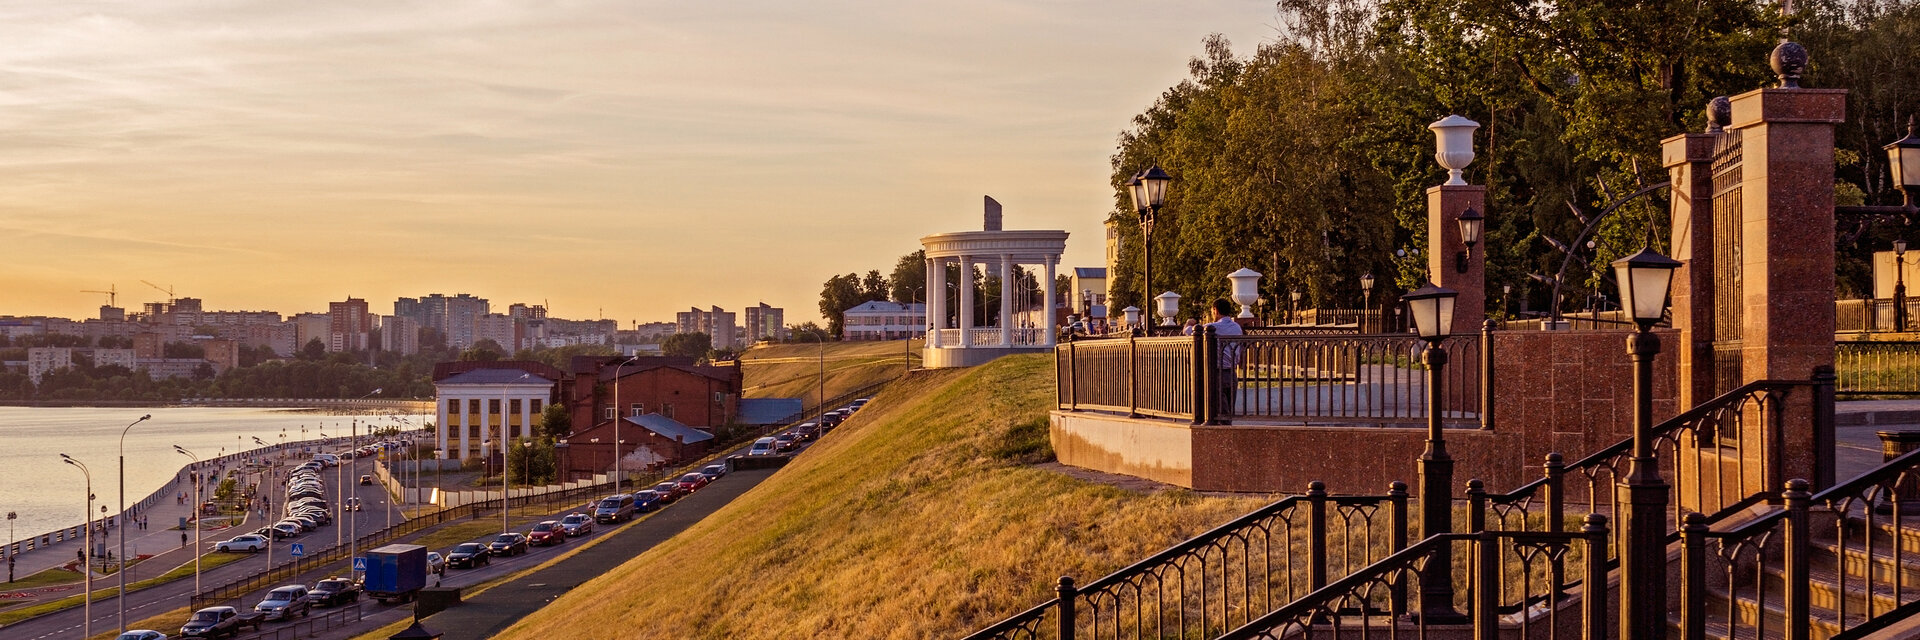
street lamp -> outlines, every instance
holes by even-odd
[[[1911,208],[1913,204],[1910,189],[1914,187],[1920,187],[1920,136],[1916,136],[1914,119],[1909,117],[1907,136],[1883,147],[1888,155],[1892,182],[1900,188],[1903,196],[1903,207]]]
[[[1290,298],[1291,302],[1290,309],[1290,323],[1294,324],[1298,324],[1300,320],[1300,312],[1299,308],[1303,297],[1303,291],[1296,289],[1290,292]]]
[[[1374,285],[1375,280],[1373,275],[1369,272],[1361,276],[1359,280],[1363,295],[1363,311],[1371,311],[1370,300],[1370,295]],[[1366,313],[1362,313],[1362,319],[1366,317]]]
[[[1635,366],[1634,387],[1633,449],[1626,481],[1619,484],[1620,501],[1627,504],[1620,556],[1622,595],[1619,604],[1621,637],[1627,640],[1652,640],[1665,637],[1667,561],[1666,519],[1669,485],[1662,479],[1654,453],[1652,406],[1652,382],[1653,360],[1660,350],[1660,340],[1650,330],[1664,316],[1672,275],[1682,264],[1647,248],[1612,263],[1622,299],[1638,329],[1628,337],[1628,350]]]
[[[1427,369],[1426,401],[1428,437],[1425,451],[1419,460],[1421,535],[1429,537],[1453,531],[1451,490],[1454,462],[1447,450],[1442,424],[1443,407],[1442,372],[1449,358],[1440,344],[1451,331],[1457,291],[1429,284],[1402,297],[1420,338],[1428,344],[1422,357]],[[1467,619],[1454,608],[1451,575],[1451,548],[1441,544],[1435,558],[1425,565],[1420,580],[1422,590],[1418,615],[1425,624],[1447,624],[1464,623]]]
[[[623,461],[623,456],[620,445],[620,427],[625,419],[625,412],[621,405],[619,386],[623,367],[635,361],[640,356],[634,355],[617,364],[614,374],[614,392],[613,403],[615,410],[616,418],[613,426],[615,462],[615,495],[621,493],[621,487],[624,476]]]
[[[17,512],[10,511],[5,515],[9,525],[9,541],[6,554],[8,562],[8,583],[14,582],[15,536],[14,525],[17,518]]]
[[[1461,239],[1466,249],[1456,254],[1456,271],[1460,273],[1466,273],[1470,265],[1469,258],[1474,245],[1478,243],[1481,237],[1484,221],[1484,215],[1475,208],[1469,207],[1457,218]]]
[[[1143,256],[1142,285],[1146,296],[1151,296],[1151,237],[1156,215],[1164,204],[1166,190],[1172,178],[1156,164],[1136,175],[1128,184],[1133,205],[1139,214],[1142,233]]]
[[[260,482],[263,502],[262,507],[262,521],[266,521],[273,505],[271,499],[273,478],[271,463],[263,469]],[[268,523],[268,530],[265,536],[266,548],[266,571],[271,572],[273,565],[273,543],[276,537],[272,523]],[[257,436],[253,436],[252,440],[263,449],[267,444]]]
[[[1251,318],[1255,317],[1250,307],[1258,300],[1258,283],[1263,274],[1244,267],[1226,276],[1229,280],[1233,301],[1242,306],[1237,318]]]
[[[1896,280],[1893,296],[1895,332],[1905,332],[1907,322],[1906,295],[1904,283],[1904,255],[1908,244],[1903,240],[1896,240],[1892,243],[1896,258],[1895,270]],[[1920,166],[1915,168],[1920,171]]]
[[[197,468],[199,460],[196,455],[176,444],[173,447],[175,451],[190,458],[194,464],[189,466],[195,468],[194,479],[194,499],[191,504],[194,526],[194,541],[195,593],[201,593],[201,557],[202,553],[201,526],[201,514],[199,507],[202,491],[202,483],[204,479],[204,473]]]
[[[503,484],[502,501],[502,533],[509,532],[508,521],[510,505],[510,466],[508,462],[508,455],[512,441],[508,412],[508,388],[503,384],[500,409],[501,428],[498,440],[502,459],[502,480]],[[516,383],[530,378],[532,374],[524,373],[508,384]],[[624,421],[624,416],[619,419]]]
[[[90,471],[87,466],[65,453],[58,454],[62,461],[81,470],[85,479],[86,500],[83,513],[86,523],[83,541],[84,549],[79,553],[82,561],[79,568],[83,574],[83,637],[90,637],[91,609],[91,571],[87,557],[92,548],[94,526],[91,502],[94,496],[91,487]]]
[[[118,544],[122,565],[121,570],[116,572],[118,576],[118,591],[116,595],[120,632],[124,634],[127,628],[125,604],[126,584],[125,570],[126,554],[126,526],[120,526],[118,534]],[[128,516],[125,504],[125,473],[124,440],[127,434],[133,426],[150,419],[152,415],[148,414],[142,416],[128,425],[124,429],[119,441],[119,469],[118,473],[120,518],[124,519]]]

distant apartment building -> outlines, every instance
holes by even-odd
[[[749,343],[757,342],[761,340],[778,340],[786,338],[786,330],[784,322],[784,310],[762,302],[745,310],[744,338]]]
[[[221,373],[239,366],[239,343],[235,341],[226,339],[207,339],[197,341],[203,350],[203,357],[207,362],[211,363],[216,374]]]
[[[394,304],[394,315],[413,319],[423,328],[431,329],[441,334],[449,347],[464,348],[472,345],[477,339],[474,334],[476,320],[489,314],[490,305],[488,300],[463,293],[450,296],[436,293],[416,298],[399,297]]]
[[[923,337],[926,330],[925,303],[899,303],[884,301],[870,301],[851,308],[843,313],[843,340],[881,340]]]
[[[139,368],[133,349],[97,349],[54,347],[37,347],[27,349],[27,375],[37,385],[47,373],[60,369],[75,366],[74,355],[85,355],[91,359],[95,367],[118,365],[131,370]]]
[[[689,312],[676,312],[676,334],[703,333],[709,336],[712,346],[717,349],[731,348],[737,346],[735,330],[735,314],[714,305],[710,311],[703,311],[697,308],[690,308]]]
[[[133,349],[119,349],[98,348],[90,350],[93,361],[95,367],[116,366],[123,367],[131,371],[138,368],[137,358]]]
[[[275,356],[285,357],[292,356],[297,349],[295,324],[290,322],[279,322],[269,325],[249,325],[216,327],[216,335],[221,338],[231,340],[255,349],[271,349]]]
[[[163,358],[166,336],[161,333],[152,331],[143,331],[132,336],[133,350],[138,358]]]
[[[329,314],[317,313],[302,313],[294,316],[292,320],[295,330],[295,351],[302,350],[312,341],[318,339],[324,346],[328,343],[331,336],[332,321]]]
[[[420,351],[418,336],[421,324],[412,317],[399,315],[390,315],[382,317],[381,328],[381,347],[383,351],[405,355],[413,355]]]
[[[137,361],[138,369],[146,371],[150,378],[157,380],[172,378],[193,378],[199,370],[201,366],[210,364],[205,360],[194,358],[164,358],[150,359],[142,358]]]
[[[522,348],[523,326],[522,321],[509,315],[497,314],[487,314],[474,320],[471,344],[477,344],[483,340],[490,340],[506,350],[506,356]]]
[[[328,352],[355,351],[367,351],[371,346],[371,335],[374,323],[365,300],[351,297],[344,301],[329,303],[329,326],[327,344]]]
[[[0,336],[12,338],[46,335],[44,318],[34,317],[24,317],[0,316]]]

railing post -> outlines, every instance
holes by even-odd
[[[1133,333],[1129,332],[1127,338],[1127,379],[1128,417],[1133,418],[1141,417],[1138,411],[1138,376],[1137,339]]]
[[[1835,439],[1836,369],[1831,365],[1821,365],[1814,368],[1812,375],[1812,438],[1815,455],[1813,488],[1822,490],[1833,486],[1836,482]]]
[[[1481,532],[1487,530],[1487,516],[1488,498],[1483,481],[1475,477],[1467,482],[1465,491],[1469,505],[1467,532]]]
[[[1680,529],[1682,563],[1681,586],[1682,595],[1680,611],[1682,640],[1706,640],[1707,602],[1706,535],[1708,531],[1705,515],[1698,512],[1688,512]]]
[[[1608,573],[1608,542],[1609,536],[1607,516],[1595,513],[1587,515],[1582,529],[1587,545],[1583,583],[1583,616],[1584,638],[1588,640],[1604,640],[1610,638],[1608,623],[1611,618],[1609,612]]]
[[[1792,624],[1791,621],[1810,620],[1810,559],[1812,548],[1809,523],[1810,483],[1803,479],[1788,480],[1782,496],[1786,510],[1786,533],[1783,546],[1785,570],[1784,611],[1787,619],[1786,640],[1810,640],[1810,626],[1805,624]]]
[[[1328,580],[1327,561],[1326,505],[1327,499],[1326,485],[1321,481],[1316,480],[1309,483],[1306,495],[1309,501],[1309,571],[1310,591],[1316,591],[1325,586]]]
[[[1481,430],[1493,430],[1495,405],[1494,388],[1494,359],[1493,355],[1494,333],[1496,324],[1493,319],[1489,318],[1483,322],[1481,337],[1480,354],[1481,373],[1480,378],[1480,397]]]
[[[1210,326],[1203,326],[1196,333],[1203,337],[1202,353],[1204,362],[1203,379],[1205,383],[1207,400],[1204,424],[1217,424],[1220,409],[1218,405],[1222,399],[1220,390],[1216,388],[1219,384],[1218,375],[1219,339],[1214,328]]]
[[[1077,383],[1078,379],[1077,368],[1077,346],[1070,332],[1067,341],[1068,378],[1069,382],[1068,388],[1069,394],[1069,411],[1077,411]]]
[[[1399,552],[1407,548],[1408,544],[1410,520],[1407,485],[1400,481],[1394,481],[1389,484],[1388,498],[1391,506],[1390,525],[1390,554]],[[1396,618],[1407,613],[1407,592],[1403,581],[1395,581],[1390,590],[1392,613]]]
[[[1059,629],[1058,637],[1062,640],[1073,640],[1075,636],[1076,621],[1075,600],[1077,593],[1073,578],[1063,575],[1058,581],[1057,592],[1059,607]]]
[[[1475,640],[1498,640],[1499,634],[1497,611],[1500,591],[1499,538],[1496,532],[1480,530],[1474,541],[1472,552],[1473,563],[1472,576],[1472,616],[1473,636]]]
[[[1543,466],[1546,496],[1546,530],[1552,532],[1564,532],[1565,504],[1564,477],[1564,465],[1562,456],[1558,453],[1548,453]]]
[[[1191,389],[1192,393],[1193,425],[1208,424],[1205,408],[1211,391],[1206,387],[1207,377],[1207,366],[1205,331],[1195,331],[1192,336],[1193,341],[1191,354],[1192,370]]]

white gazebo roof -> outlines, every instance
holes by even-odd
[[[981,258],[995,258],[1009,254],[1015,263],[1036,264],[1058,259],[1065,249],[1068,232],[1061,230],[1004,230],[1000,231],[969,231],[942,233],[926,236],[921,239],[927,258],[955,258],[966,256]]]

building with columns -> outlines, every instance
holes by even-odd
[[[933,368],[972,366],[1012,353],[1052,351],[1057,333],[1053,321],[1041,326],[1018,326],[1015,305],[1031,303],[1029,295],[1000,295],[996,308],[986,308],[982,314],[973,312],[981,284],[992,278],[1004,283],[999,290],[1027,292],[1029,288],[1038,289],[1043,306],[1051,306],[1058,297],[1055,288],[1056,271],[1069,234],[1060,230],[1001,230],[998,204],[989,198],[984,230],[943,233],[923,237],[929,299],[926,311],[932,331],[928,334],[923,354],[924,367]],[[1039,266],[1029,286],[1018,275],[1018,265]],[[986,270],[979,279],[967,276],[978,269]],[[949,282],[949,268],[960,274]]]
[[[433,379],[437,399],[436,444],[445,458],[491,457],[504,428],[509,439],[532,438],[544,410],[555,400],[560,381],[565,377],[562,371],[539,362],[497,361],[493,362],[449,362],[436,365]]]

